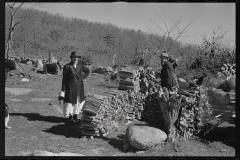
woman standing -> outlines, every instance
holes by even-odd
[[[64,100],[64,107],[63,111],[64,113],[64,117],[69,117],[70,122],[71,121],[77,122],[79,121],[78,116],[82,108],[85,101],[84,96],[84,82],[83,84],[84,79],[88,76],[90,71],[87,67],[82,64],[82,58],[78,52],[76,51],[72,51],[70,56],[71,62],[65,65],[63,69],[63,73],[62,86],[61,90],[65,93]]]

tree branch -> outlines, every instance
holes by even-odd
[[[7,4],[10,9],[13,9],[13,6],[16,4],[14,3],[7,3]]]
[[[181,19],[180,21],[181,18],[178,19],[177,22],[175,22],[171,19],[167,17],[166,18],[173,22],[174,26],[172,28],[175,26],[174,30],[176,28],[177,28],[179,33],[180,33],[180,31],[178,27],[179,23],[180,25]]]
[[[158,25],[158,28],[160,28],[165,36],[165,34],[166,34],[162,28],[157,24],[150,20],[153,24],[154,23],[157,27]]]
[[[194,19],[182,30],[173,42],[168,49],[168,52],[172,46],[181,35],[188,27],[196,18]]]
[[[199,33],[189,36],[179,36],[182,37],[192,37],[198,34]]]
[[[19,24],[23,22],[18,22],[16,23],[15,23],[12,30],[14,30],[14,28]]]
[[[167,31],[169,34],[169,32],[168,28],[166,24],[166,19],[164,22],[162,18],[161,18],[162,17],[157,14],[158,15],[164,24]],[[165,15],[164,14],[164,16],[165,16]]]
[[[21,3],[16,9],[14,13],[14,16],[18,10],[24,3]]]

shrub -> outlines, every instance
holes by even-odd
[[[185,58],[187,57],[186,55],[183,63],[185,63],[180,67],[178,69],[178,77],[181,77],[187,80],[188,79],[196,79],[203,76],[207,76],[211,74],[215,74],[222,65],[227,63],[231,64],[235,64],[235,49],[233,49],[229,46],[223,45],[222,42],[224,35],[220,35],[216,34],[217,33],[213,31],[214,35],[213,33],[212,39],[208,39],[204,38],[203,43],[199,46],[198,47],[197,52],[193,55],[187,56],[190,58]]]

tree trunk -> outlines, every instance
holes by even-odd
[[[8,36],[7,40],[7,44],[6,51],[7,59],[9,59],[9,54],[11,47],[13,33],[14,25],[14,18],[15,18],[12,14],[11,17],[10,23]]]
[[[10,20],[9,31],[7,41],[6,48],[6,52],[5,52],[7,56],[7,59],[9,59],[9,53],[11,49],[12,40],[14,28],[19,24],[22,22],[19,22],[15,23],[15,15],[17,11],[23,4],[22,2],[15,10],[14,12],[14,7],[15,3],[12,4],[12,5],[8,3],[6,3],[8,6],[10,10],[10,18],[11,16]]]

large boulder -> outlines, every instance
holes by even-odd
[[[235,90],[236,83],[236,79],[235,75],[233,76],[232,76],[228,79],[227,79],[226,83],[230,86],[231,90]]]
[[[227,80],[222,83],[224,84],[222,84],[216,88],[219,89],[220,89],[224,91],[225,92],[230,92],[231,88],[230,84],[227,82]]]
[[[230,100],[235,100],[235,91],[233,90],[231,90],[229,94],[230,96]]]
[[[182,78],[178,78],[178,84],[180,89],[189,89],[190,87],[189,83],[188,83]]]
[[[236,80],[235,75],[229,77],[227,77],[223,83],[219,86],[216,88],[221,89],[225,92],[230,92],[230,90],[235,90]]]
[[[217,88],[222,84],[223,84],[227,77],[223,74],[219,72],[219,73],[205,77],[202,83],[203,86],[208,87],[212,87]]]
[[[128,127],[126,131],[126,137],[131,146],[140,150],[145,150],[156,145],[161,143],[167,139],[167,137],[166,133],[159,129],[147,126],[142,126],[132,125]]]
[[[220,106],[222,108],[220,109],[225,109],[225,108],[230,101],[230,97],[229,93],[222,91],[224,90],[219,89],[215,89],[213,92],[212,99],[213,97],[213,101],[212,103]]]

